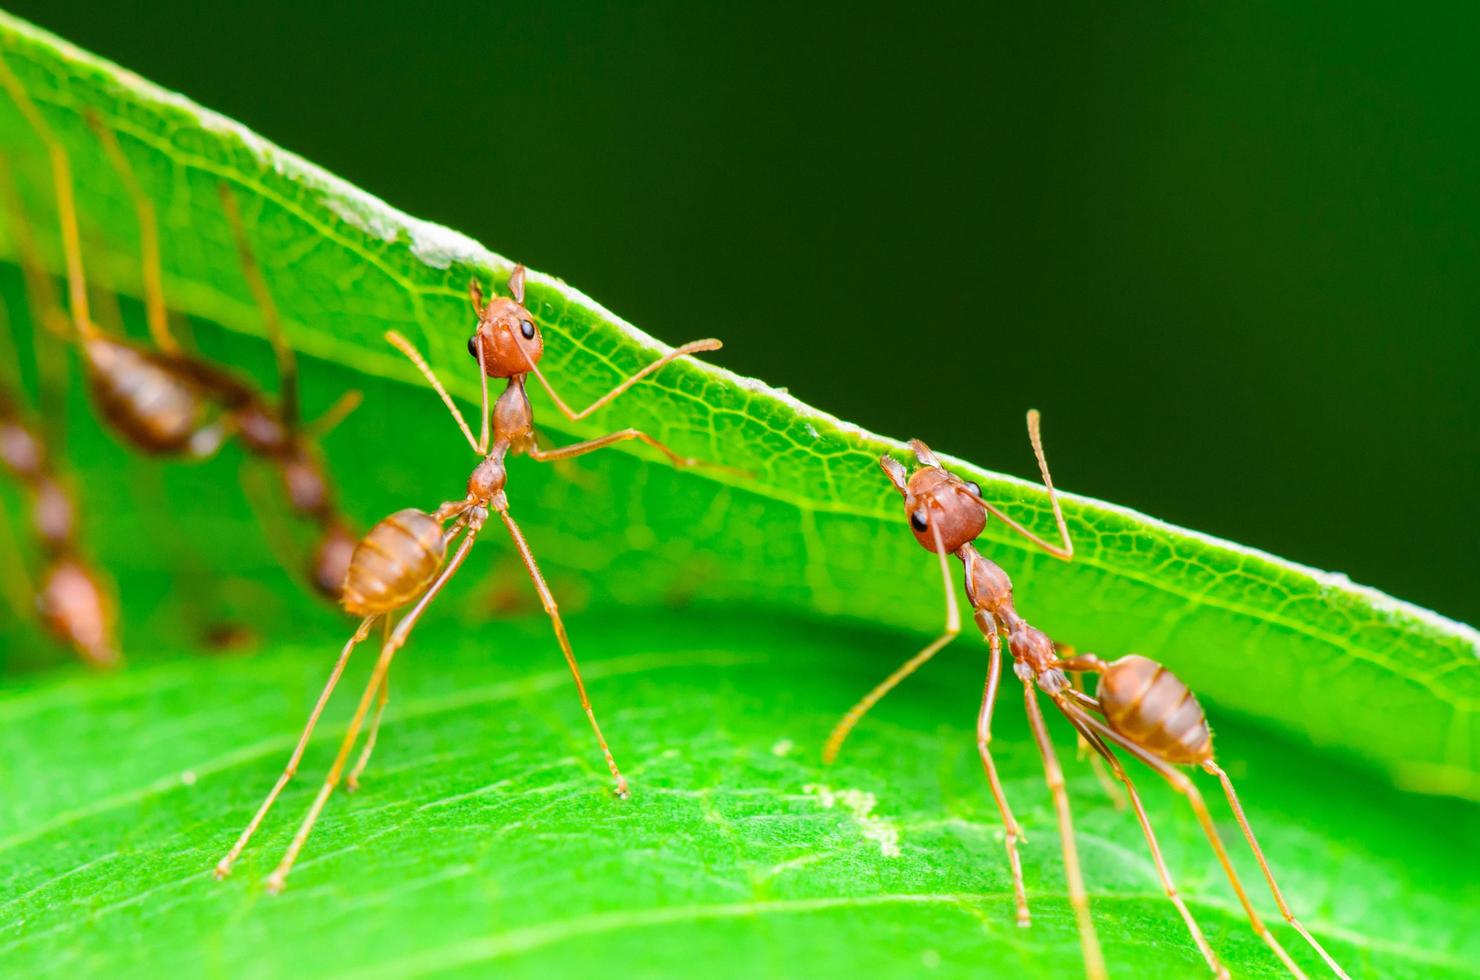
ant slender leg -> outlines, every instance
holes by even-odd
[[[1017,846],[1017,841],[1026,839],[1009,806],[990,751],[992,715],[1000,676],[1001,646],[1000,638],[995,630],[989,636],[990,654],[982,705],[978,717],[977,738],[979,754],[993,795],[1004,821],[1005,835],[1004,839],[1013,883],[1017,921],[1019,927],[1028,927],[1031,921]]]
[[[157,218],[154,203],[143,190],[115,135],[104,124],[95,111],[88,110],[85,114],[88,123],[96,134],[120,179],[134,207],[140,238],[141,258],[147,322],[150,334],[157,348],[167,354],[178,354],[181,348],[169,329],[167,309],[163,291]]]
[[[595,491],[597,486],[591,475],[583,470],[570,460],[566,459],[553,462],[552,466],[564,481],[573,483],[587,491]],[[547,452],[559,448],[545,434],[543,430],[535,429],[533,433],[534,448],[542,452]]]
[[[250,245],[235,197],[225,182],[218,184],[218,191],[232,231],[244,277],[261,314],[265,332],[274,351],[280,383],[279,414],[287,429],[296,431],[299,421],[299,389],[296,356],[283,331],[279,312]]]
[[[356,792],[359,787],[359,777],[367,767],[377,741],[378,733],[389,698],[389,673],[382,680],[376,705],[365,745],[357,762],[346,779],[346,788],[348,792]],[[388,641],[392,625],[392,615],[387,614],[383,624],[384,632],[383,642]]]
[[[307,840],[325,804],[337,785],[372,702],[385,678],[394,655],[405,642],[423,612],[462,564],[477,538],[482,523],[470,523],[458,548],[442,571],[386,640],[331,768],[324,783],[279,864],[266,881],[266,889],[273,894],[281,892],[291,869]]]
[[[0,193],[10,220],[9,232],[14,238],[31,308],[49,331],[59,336],[66,336],[69,331],[69,319],[58,303],[52,277],[46,270],[31,230],[31,226],[19,194],[8,158],[0,153]]]
[[[578,411],[572,409],[562,400],[537,366],[525,355],[528,365],[561,413],[572,421],[578,421],[614,400],[642,379],[656,372],[669,363],[685,355],[720,350],[723,342],[712,338],[690,342],[672,350],[655,361],[650,363],[625,379],[610,391],[583,409]]]
[[[1078,758],[1082,760],[1087,757],[1091,768],[1102,789],[1117,810],[1123,810],[1126,805],[1126,800],[1119,787],[1108,771],[1100,753],[1092,750],[1091,743],[1081,731],[1078,737]],[[1083,673],[1068,670],[1067,676],[1071,685],[1072,695],[1076,703],[1083,704],[1093,699],[1083,689]]]
[[[33,331],[33,351],[38,379],[37,412],[45,441],[54,455],[63,455],[65,447],[65,409],[68,399],[68,374],[65,348],[55,341],[70,334],[68,317],[58,304],[53,279],[44,266],[7,160],[0,154],[0,193],[10,220],[8,229],[15,238],[31,320],[46,329]],[[0,353],[13,372],[19,372],[19,356],[14,343],[14,326],[7,312],[6,351]],[[20,391],[19,377],[16,373],[13,390]]]
[[[256,524],[261,530],[266,544],[275,562],[291,575],[298,574],[298,549],[291,532],[280,512],[268,502],[272,495],[265,484],[265,471],[255,465],[252,459],[243,459],[240,467],[238,481]]]
[[[250,840],[281,792],[294,775],[308,744],[317,722],[343,672],[353,649],[366,638],[375,617],[371,616],[364,619],[343,649],[331,672],[328,680],[311,712],[298,742],[283,772],[237,841],[216,866],[214,874],[219,881],[229,874],[232,866]]]
[[[346,420],[363,403],[363,393],[357,389],[351,389],[344,392],[320,417],[302,427],[300,431],[305,438],[314,442],[320,441]]]
[[[1306,980],[1306,976],[1290,957],[1278,940],[1258,916],[1234,868],[1200,792],[1186,775],[1099,720],[1086,714],[1081,716],[1082,722],[1103,738],[1119,746],[1155,770],[1179,793],[1187,799],[1228,878],[1255,932],[1276,955],[1294,977]]]
[[[480,349],[480,375],[483,379],[483,427],[481,439],[475,439],[464,417],[439,380],[431,367],[413,345],[397,331],[386,331],[385,339],[410,360],[432,387],[448,409],[473,450],[481,455],[487,452],[489,405],[486,373],[481,370],[483,359]]]
[[[14,622],[32,614],[35,607],[35,586],[20,559],[19,543],[8,510],[0,505],[0,553],[11,557],[4,562],[4,571],[0,575],[0,591],[4,596],[5,604],[13,610]]]
[[[589,699],[569,640],[555,600],[540,571],[533,555],[517,524],[509,513],[505,504],[495,508],[507,528],[538,593],[545,611],[551,620],[554,631],[575,682],[580,700],[616,785],[616,794],[624,800],[630,796],[629,786],[620,771],[598,723]]]
[[[1087,727],[1074,706],[1056,700],[1059,707],[1084,742],[1093,748],[1096,758],[1103,758],[1123,786],[1145,837],[1158,875],[1166,893],[1177,909],[1211,971],[1218,977],[1226,979],[1229,975],[1217,958],[1176,888],[1139,795],[1127,772],[1103,740]]]
[[[70,162],[65,150],[3,57],[0,57],[0,85],[5,88],[32,129],[47,147],[53,181],[65,261],[69,301],[69,311],[78,336],[86,340],[100,333],[90,317],[85,276]]]
[[[1086,975],[1092,980],[1103,980],[1107,975],[1102,953],[1093,921],[1079,863],[1065,781],[1031,682],[1024,680],[1025,706],[1044,765],[1046,780],[1052,796],[1058,818],[1069,898],[1076,917],[1085,964]]]
[[[831,764],[836,758],[845,740],[861,718],[880,700],[902,681],[914,672],[954,639],[960,633],[960,618],[954,584],[951,578],[949,560],[937,529],[935,537],[945,597],[946,617],[944,632],[936,639],[898,668],[846,712],[830,733],[824,745],[822,756],[824,764]]]
[[[1051,666],[1076,675],[1087,673],[1102,674],[1107,670],[1109,665],[1096,655],[1092,653],[1088,654],[1077,654],[1055,660]]]
[[[19,350],[16,343],[16,332],[8,305],[0,303],[0,420],[20,414],[21,408],[17,401],[23,388]]]
[[[1350,980],[1347,974],[1314,937],[1296,918],[1286,902],[1249,824],[1231,781],[1226,772],[1210,759],[1202,765],[1204,770],[1217,777],[1222,785],[1231,808],[1251,849],[1259,863],[1276,903],[1287,922],[1302,935],[1335,974],[1345,980]]]
[[[682,456],[654,438],[634,428],[629,428],[597,438],[549,450],[543,450],[533,447],[526,453],[533,459],[544,462],[574,458],[622,441],[639,440],[662,453],[676,466],[681,468],[713,465],[701,460]]]

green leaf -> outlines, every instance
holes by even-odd
[[[978,656],[951,656],[883,706],[831,770],[819,766],[816,748],[838,714],[911,640],[769,616],[603,611],[572,620],[599,711],[636,790],[631,801],[616,802],[543,619],[461,624],[431,617],[399,665],[385,735],[363,789],[332,800],[287,891],[274,899],[260,887],[314,793],[349,710],[333,710],[303,769],[229,881],[216,884],[207,872],[248,818],[286,754],[324,670],[325,642],[289,643],[269,656],[223,661],[206,674],[188,659],[16,694],[0,711],[7,732],[6,827],[0,831],[0,890],[5,896],[0,953],[7,974],[419,975],[453,968],[513,975],[680,974],[763,975],[919,972],[935,963],[941,976],[1076,976],[1077,938],[1065,896],[1054,815],[1021,709],[1004,696],[994,745],[1028,842],[1023,851],[1034,925],[1015,927],[999,818],[982,781],[969,719],[981,676]],[[1472,874],[1480,834],[1473,808],[1457,801],[1401,795],[1369,775],[1231,721],[1219,726],[1252,820],[1294,907],[1354,976],[1466,975],[1480,955],[1480,936],[1455,914],[1480,899]],[[1082,856],[1112,976],[1199,976],[1202,963],[1157,882],[1130,813],[1114,810],[1059,725]],[[1209,938],[1236,976],[1280,976],[1279,963],[1253,936],[1184,804],[1147,774],[1140,781],[1172,871]],[[1271,906],[1243,845],[1233,853],[1262,910]],[[1278,936],[1314,977],[1320,965],[1288,927]],[[1232,845],[1238,832],[1220,804],[1217,820]],[[344,682],[357,693],[367,676],[364,662]],[[1443,828],[1443,849],[1419,828]]]
[[[70,149],[83,212],[97,237],[95,280],[138,295],[137,235],[128,201],[80,110],[90,107],[117,133],[168,227],[190,232],[165,235],[164,262],[172,307],[259,336],[262,326],[239,272],[215,190],[224,180],[240,197],[293,343],[302,351],[372,374],[421,384],[381,335],[397,327],[420,343],[453,392],[476,399],[478,384],[466,358],[468,278],[474,274],[501,285],[510,263],[455,232],[410,218],[229,121],[9,19],[5,55]],[[991,527],[985,541],[1015,578],[1025,613],[1064,641],[1113,653],[1133,649],[1175,665],[1200,691],[1287,730],[1389,767],[1405,786],[1478,795],[1476,746],[1480,744],[1480,639],[1473,630],[1346,581],[1091,500],[1071,497],[1065,508],[1079,548],[1074,565],[1062,565]],[[640,509],[647,535],[616,519],[579,528],[611,568],[643,567],[622,585],[624,599],[651,598],[693,580],[690,562],[705,563],[704,594],[918,628],[933,626],[939,616],[930,564],[905,531],[897,499],[874,468],[880,451],[901,447],[719,368],[683,363],[578,427],[569,425],[536,393],[537,418],[555,432],[582,437],[632,424],[688,453],[754,472],[749,481],[718,470],[676,475],[650,467],[601,467],[625,500],[595,504],[610,517]],[[582,404],[652,358],[661,346],[558,279],[534,274],[529,299],[546,332],[546,368],[573,403]],[[962,462],[959,466],[1011,512],[1045,532],[1050,528],[1044,495],[1034,487]],[[9,100],[0,100],[0,130],[17,161],[27,163],[37,212],[49,212],[43,156]],[[449,422],[427,429],[452,454],[459,444]],[[1399,729],[1374,723],[1385,716],[1406,719]],[[549,523],[572,530],[564,515]]]
[[[981,682],[981,648],[960,645],[876,710],[832,771],[816,765],[819,742],[839,713],[940,626],[941,600],[933,559],[914,543],[876,457],[902,447],[713,366],[677,363],[580,425],[567,425],[536,390],[536,415],[560,442],[634,424],[684,452],[753,472],[674,471],[648,452],[613,450],[559,469],[515,461],[509,496],[565,610],[584,608],[571,627],[608,732],[638,791],[628,804],[603,798],[603,776],[552,641],[506,544],[493,532],[398,662],[386,737],[364,792],[332,802],[287,895],[268,901],[258,886],[310,798],[347,713],[335,705],[303,769],[230,884],[205,878],[281,765],[346,626],[295,588],[242,499],[258,479],[234,448],[199,468],[147,466],[109,440],[78,397],[70,404],[68,448],[82,487],[90,541],[120,584],[131,670],[105,679],[63,669],[15,682],[1,705],[0,962],[16,975],[44,970],[403,973],[495,963],[527,972],[682,971],[701,961],[722,973],[907,969],[1073,975],[1079,962],[1048,796],[1013,690],[1002,695],[995,747],[1029,839],[1024,865],[1037,921],[1028,932],[1013,927],[998,817],[982,784],[971,727]],[[1164,661],[1204,696],[1255,826],[1297,911],[1354,973],[1425,976],[1464,972],[1480,951],[1452,910],[1473,907],[1476,823],[1468,803],[1406,796],[1389,785],[1478,796],[1476,744],[1477,634],[1361,586],[1073,495],[1065,505],[1079,555],[1064,565],[991,528],[981,546],[1014,576],[1020,610],[1059,639],[1112,656],[1134,649]],[[310,415],[348,387],[364,388],[367,405],[328,441],[346,505],[362,527],[394,509],[460,496],[472,458],[437,400],[380,337],[390,327],[410,335],[460,398],[478,395],[466,353],[468,276],[502,287],[510,263],[457,234],[409,218],[221,118],[10,18],[0,18],[0,51],[70,150],[93,284],[139,296],[138,231],[122,187],[81,115],[90,108],[115,132],[162,215],[166,293],[202,352],[271,383],[271,367],[215,192],[224,180],[237,194],[302,366]],[[1068,765],[1082,854],[1110,966],[1120,975],[1197,972],[1200,960],[1152,874],[1133,821],[1110,805],[1084,765]],[[570,401],[582,405],[663,348],[558,279],[532,275],[528,300],[545,328],[547,373]],[[1141,775],[1170,865],[1215,946],[1239,975],[1280,972],[1249,931],[1184,805]],[[10,102],[0,97],[0,137],[53,270],[61,267],[45,154]],[[1053,526],[1038,487],[960,462],[1006,510],[1046,534]],[[201,634],[219,623],[249,624],[262,657],[200,663]],[[10,623],[0,626],[6,660],[17,666],[54,655]],[[1246,852],[1235,857],[1261,911],[1277,920]],[[13,318],[23,323],[15,269],[0,276]],[[1288,928],[1279,936],[1309,970],[1318,966]],[[528,617],[492,622],[489,610],[521,605]],[[138,304],[125,298],[120,316],[138,333]]]

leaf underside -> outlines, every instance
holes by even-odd
[[[535,391],[536,414],[557,443],[635,424],[683,452],[753,472],[674,471],[643,452],[610,451],[566,466],[511,465],[511,502],[566,610],[604,725],[638,792],[628,804],[612,800],[554,644],[505,541],[492,534],[398,662],[386,735],[364,791],[332,801],[286,896],[269,900],[260,888],[333,750],[351,695],[333,706],[302,772],[228,884],[207,876],[279,769],[346,626],[298,590],[269,545],[246,502],[265,481],[233,448],[197,468],[144,465],[101,432],[81,396],[68,404],[68,449],[83,495],[90,541],[120,586],[131,669],[103,679],[65,668],[10,681],[0,708],[0,966],[9,976],[53,971],[386,974],[498,968],[513,973],[682,972],[701,962],[726,975],[874,970],[1073,975],[1081,969],[1051,808],[1011,675],[1000,700],[994,749],[1029,841],[1023,857],[1036,923],[1014,928],[999,819],[982,782],[972,727],[984,659],[976,637],[964,639],[871,714],[832,771],[816,763],[822,736],[845,708],[940,626],[941,598],[933,560],[914,543],[875,462],[889,442],[715,368],[679,363],[580,425],[567,425]],[[1455,799],[1413,797],[1391,787],[1480,796],[1474,749],[1480,680],[1474,632],[1349,583],[1083,498],[1065,504],[1079,555],[1066,566],[990,529],[981,546],[1013,574],[1020,611],[1058,639],[1111,656],[1134,650],[1163,660],[1199,692],[1214,719],[1219,747],[1293,906],[1354,975],[1459,975],[1480,958],[1475,931],[1454,911],[1475,907],[1475,809]],[[394,509],[459,496],[472,458],[438,402],[380,338],[391,327],[410,335],[460,398],[477,398],[466,354],[468,276],[502,287],[508,263],[458,235],[412,221],[231,124],[11,19],[0,18],[0,49],[72,154],[92,282],[123,294],[121,320],[139,333],[137,231],[127,198],[79,113],[90,106],[112,127],[161,213],[166,290],[180,329],[205,353],[272,384],[271,362],[215,196],[220,180],[235,190],[302,365],[309,415],[352,386],[367,402],[325,446],[348,510],[361,527]],[[1115,975],[1195,975],[1201,961],[1155,878],[1133,820],[1112,806],[1057,724],[1100,935]],[[570,402],[584,404],[661,347],[561,282],[534,275],[529,300],[545,331],[547,370]],[[1138,777],[1179,887],[1236,976],[1281,973],[1249,930],[1185,806],[1145,771]],[[53,270],[61,269],[44,155],[12,105],[0,97],[0,137]],[[1048,535],[1047,499],[1033,486],[961,463],[1006,510]],[[257,657],[187,658],[220,623],[245,624]],[[1214,785],[1204,786],[1262,914],[1279,921]],[[12,668],[58,656],[9,616],[0,637]],[[0,289],[23,336],[27,316],[14,267],[1,268]],[[1313,976],[1320,966],[1289,928],[1279,937]],[[1003,451],[1030,462],[1025,437],[1006,433]]]

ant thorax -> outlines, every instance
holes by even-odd
[[[534,444],[532,410],[525,387],[525,374],[510,376],[508,386],[495,402],[492,417],[495,447],[502,445],[516,454],[525,452]]]

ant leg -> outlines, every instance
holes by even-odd
[[[1083,743],[1092,746],[1096,754],[1095,759],[1102,759],[1109,765],[1124,788],[1145,837],[1160,880],[1166,893],[1177,909],[1210,969],[1217,977],[1226,978],[1230,975],[1217,958],[1176,888],[1139,795],[1127,772],[1103,740],[1085,725],[1079,708],[1065,702],[1056,701],[1057,705],[1079,734]]]
[[[359,759],[347,778],[345,784],[347,792],[356,792],[359,787],[359,778],[367,766],[376,744],[380,725],[389,699],[389,677],[388,672],[381,682],[379,693],[366,742],[362,749]],[[392,625],[391,616],[387,614],[384,624],[384,634],[383,641],[388,640]]]
[[[21,372],[20,354],[16,342],[16,332],[8,305],[0,304],[0,424],[21,426],[29,436],[31,428],[23,422],[22,416],[32,414],[21,406],[20,395],[24,388]]]
[[[217,184],[223,207],[231,227],[244,277],[261,314],[265,333],[274,350],[280,385],[279,414],[286,428],[295,432],[299,423],[299,390],[296,357],[284,334],[279,313],[248,240],[235,197],[225,182]]]
[[[698,466],[715,466],[699,459],[682,456],[654,438],[635,428],[629,428],[597,438],[570,445],[543,451],[536,446],[529,449],[527,454],[534,460],[545,462],[574,458],[622,441],[638,440],[661,452],[676,466],[682,468]]]
[[[156,348],[167,354],[178,354],[181,349],[169,329],[161,272],[158,226],[155,206],[138,182],[133,170],[115,136],[94,111],[89,110],[85,114],[88,123],[96,134],[120,179],[134,207],[140,238],[142,272],[147,324]]]
[[[292,533],[280,513],[269,502],[271,495],[266,487],[263,475],[265,471],[255,466],[254,461],[249,458],[243,460],[239,472],[239,481],[247,504],[275,561],[294,578],[299,574],[298,550]]]
[[[488,443],[488,423],[490,407],[489,403],[486,372],[482,369],[485,361],[480,344],[478,350],[483,402],[482,416],[483,422],[481,438],[475,439],[464,417],[447,392],[428,363],[410,342],[396,330],[385,332],[386,340],[412,362],[442,400],[474,451],[481,455],[486,454]]]
[[[526,362],[561,413],[572,421],[578,421],[614,400],[642,379],[654,373],[671,362],[685,355],[718,350],[722,348],[722,342],[713,338],[690,342],[670,351],[626,378],[610,391],[580,411],[572,410],[559,396],[534,362],[525,355]]]
[[[46,270],[33,236],[30,222],[20,197],[8,159],[0,153],[0,194],[10,221],[9,231],[15,240],[18,258],[25,282],[25,287],[31,308],[42,324],[54,335],[65,337],[69,331],[68,318],[57,302],[53,279]],[[0,72],[0,83],[5,78]]]
[[[1078,738],[1078,748],[1077,757],[1082,760],[1087,757],[1093,772],[1102,789],[1117,810],[1124,810],[1127,800],[1106,768],[1105,762],[1098,751],[1092,751],[1091,741],[1080,731]],[[1083,690],[1083,673],[1069,670],[1067,674],[1076,703],[1084,704],[1092,698]]]
[[[6,560],[0,578],[6,604],[12,608],[16,620],[32,615],[35,608],[35,586],[20,559],[19,543],[8,510],[0,505],[0,553],[11,556],[12,560]]]
[[[1005,842],[1013,882],[1017,924],[1021,927],[1030,926],[1030,919],[1017,844],[1018,840],[1025,840],[1025,836],[1010,810],[990,750],[992,716],[1000,673],[1001,643],[998,633],[994,629],[989,636],[990,655],[982,705],[979,713],[977,735],[979,754],[995,801],[1004,820]]]
[[[279,864],[266,881],[266,889],[273,894],[280,893],[285,885],[286,878],[307,840],[325,804],[337,785],[372,701],[385,678],[394,655],[407,640],[411,631],[423,612],[465,560],[481,528],[480,522],[470,524],[458,548],[442,571],[398,625],[385,642],[326,779]]]
[[[1103,738],[1121,747],[1155,770],[1179,793],[1186,797],[1235,892],[1255,932],[1276,955],[1294,977],[1306,980],[1306,976],[1294,962],[1273,934],[1262,921],[1253,907],[1232,864],[1200,793],[1190,779],[1182,772],[1099,720],[1085,714],[1082,722]]]
[[[46,146],[49,157],[65,261],[70,313],[78,336],[87,339],[97,336],[99,332],[90,317],[70,161],[63,146],[45,121],[40,112],[4,59],[0,56],[0,85],[5,88],[33,131]]]
[[[587,490],[594,490],[594,483],[591,477],[568,459],[556,461],[553,466],[562,479],[576,484]],[[537,428],[533,431],[534,447],[542,452],[548,452],[558,448],[545,435],[543,430]]]
[[[624,800],[630,796],[628,785],[620,771],[598,723],[589,699],[569,640],[555,601],[538,567],[535,559],[517,524],[509,513],[505,504],[495,508],[509,532],[538,593],[545,611],[551,620],[554,631],[575,682],[580,700],[616,785],[616,794]]]
[[[1093,980],[1104,980],[1107,974],[1090,909],[1080,867],[1065,782],[1031,681],[1024,680],[1025,707],[1044,765],[1046,780],[1052,796],[1058,818],[1069,898],[1076,917],[1087,976]]]
[[[1057,668],[1076,675],[1087,673],[1101,674],[1107,670],[1109,665],[1096,655],[1092,654],[1075,654],[1057,659],[1050,665]],[[1061,647],[1060,650],[1069,650]]]
[[[363,403],[363,393],[356,388],[344,392],[320,417],[300,428],[301,434],[310,441],[316,442],[324,438],[346,420]]]
[[[953,640],[960,633],[960,618],[954,584],[951,578],[948,556],[938,530],[932,525],[940,567],[946,603],[946,621],[944,632],[935,640],[904,663],[848,710],[835,726],[825,742],[822,754],[823,764],[831,764],[836,758],[844,741],[860,719],[885,695]],[[995,662],[988,679],[989,684],[995,683]],[[1010,828],[1013,823],[1009,814],[1005,814]],[[1009,853],[1013,853],[1013,846],[1009,843]]]
[[[1276,902],[1287,922],[1302,935],[1335,974],[1345,980],[1351,980],[1340,966],[1296,918],[1286,902],[1249,824],[1231,781],[1225,771],[1210,759],[1202,765],[1204,770],[1217,777],[1222,785],[1231,808],[1252,851],[1257,859]]]
[[[40,324],[45,330],[32,330],[34,360],[39,392],[36,407],[45,439],[52,453],[61,456],[65,442],[65,409],[68,399],[68,372],[65,349],[56,341],[69,335],[68,316],[58,305],[53,279],[44,267],[7,160],[0,154],[0,193],[10,220],[8,229],[15,238],[19,263],[23,273],[26,299],[32,325]],[[11,372],[15,391],[20,391],[20,359],[15,343],[15,326],[6,310],[5,350],[0,352]]]
[[[299,740],[283,772],[237,841],[216,866],[214,873],[218,880],[225,878],[283,789],[295,773],[321,713],[341,676],[353,649],[366,638],[375,617],[371,616],[364,619],[343,649],[331,672],[329,678],[309,716]]]
[[[1061,656],[1053,665],[1066,672],[1071,686],[1071,696],[1076,704],[1101,713],[1098,701],[1086,694],[1083,684],[1083,673],[1102,673],[1108,666],[1094,654],[1076,655],[1071,646],[1055,643],[1055,649]],[[1106,770],[1099,753],[1089,754],[1090,743],[1081,731],[1078,739],[1079,755],[1081,759],[1088,755],[1093,772],[1105,793],[1111,800],[1116,809],[1125,809],[1125,798]]]

